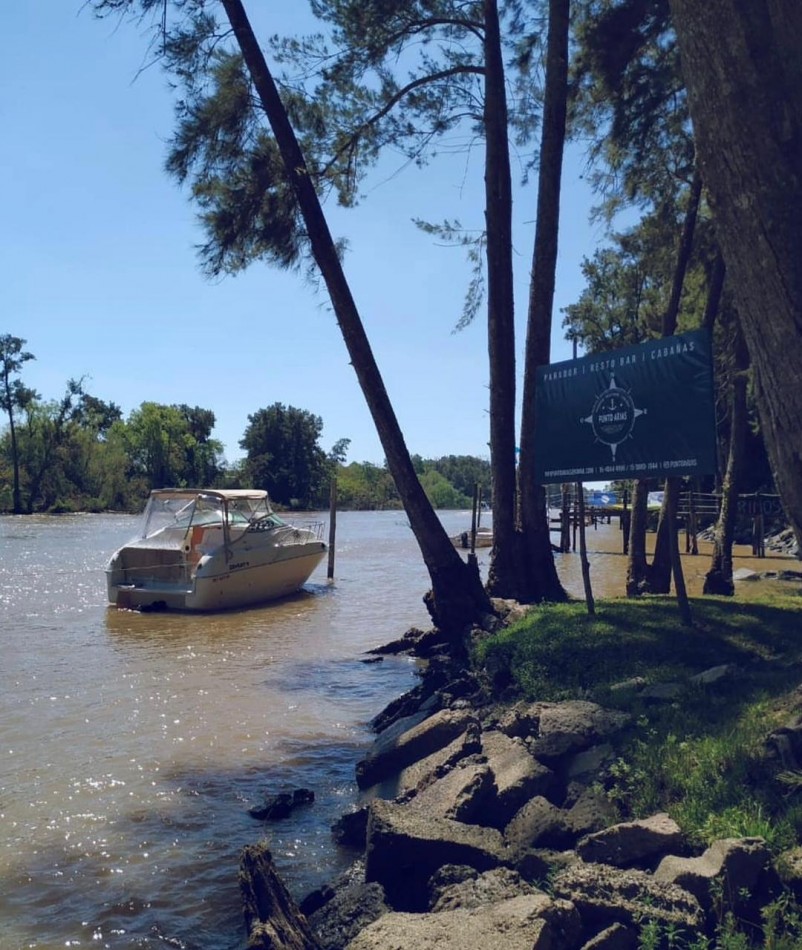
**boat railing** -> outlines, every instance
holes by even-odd
[[[290,545],[313,540],[322,541],[325,526],[325,522],[309,522],[305,523],[288,524],[275,528],[275,532],[272,537],[278,546]]]
[[[189,579],[189,572],[186,558],[180,548],[167,547],[159,549],[140,548],[132,545],[120,552],[117,568],[121,575],[121,584],[136,586],[154,586],[173,585],[186,586]]]

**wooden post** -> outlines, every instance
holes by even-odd
[[[579,527],[579,537],[581,570],[588,614],[592,616],[595,615],[595,604],[591,586],[590,573],[590,567],[587,555],[585,525],[585,514],[584,495],[582,483],[578,482],[576,486],[576,508]]]
[[[561,499],[561,513],[560,517],[561,533],[561,537],[560,548],[562,553],[566,553],[570,551],[570,503],[569,486],[564,483],[561,487],[562,496]]]
[[[475,483],[473,492],[471,529],[470,542],[470,554],[474,556],[475,550],[476,536],[481,515],[480,510],[480,491],[478,483]]]
[[[623,491],[623,509],[620,518],[623,546],[623,554],[628,556],[631,514],[628,508],[628,492],[625,488]]]
[[[577,548],[577,531],[579,516],[578,500],[575,498],[572,508],[573,514],[573,521],[572,544],[571,549],[576,552]],[[584,513],[584,498],[583,500],[582,509]]]
[[[335,555],[336,521],[337,495],[337,483],[336,478],[332,478],[330,488],[330,507],[329,526],[328,559],[327,577],[330,581],[334,577]]]

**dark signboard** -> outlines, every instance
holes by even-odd
[[[537,372],[535,448],[537,481],[542,484],[579,481],[608,481],[622,478],[715,473],[716,467],[712,360],[709,334],[703,329],[605,353],[540,367]]]
[[[743,515],[753,515],[761,514],[770,517],[783,517],[784,513],[779,496],[775,495],[746,495],[738,497],[737,504],[737,513]]]

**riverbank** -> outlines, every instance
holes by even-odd
[[[802,647],[795,636],[802,616],[799,574],[759,595],[752,586],[749,603],[715,598],[693,601],[695,628],[682,628],[670,599],[601,602],[596,619],[587,618],[582,604],[537,608],[512,625],[521,608],[473,632],[474,664],[470,671],[452,668],[434,633],[411,635],[387,650],[407,650],[424,663],[420,683],[376,717],[377,739],[356,770],[364,802],[335,825],[335,833],[354,850],[355,864],[341,880],[308,895],[296,909],[272,869],[268,842],[245,850],[243,888],[252,946],[377,950],[399,947],[563,948],[765,945],[766,936],[786,931],[784,947],[802,942],[794,901],[801,894],[798,844],[802,813],[793,796],[802,779],[797,757],[802,753]]]

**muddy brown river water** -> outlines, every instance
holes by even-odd
[[[239,950],[246,944],[236,880],[240,848],[267,833],[281,873],[297,897],[334,876],[352,859],[331,841],[330,823],[358,800],[353,768],[371,740],[368,723],[390,700],[414,684],[413,666],[406,658],[365,665],[362,653],[429,621],[421,600],[428,580],[405,516],[399,512],[339,513],[335,582],[327,583],[325,561],[299,596],[259,609],[203,616],[131,613],[106,607],[103,568],[109,553],[132,534],[137,519],[113,514],[0,519],[0,948],[183,948],[187,950]],[[592,581],[596,597],[622,595],[626,564],[617,523],[588,529]],[[269,829],[250,818],[247,810],[269,793],[303,785],[315,791],[316,803]],[[578,557],[557,555],[559,574],[571,595],[583,595]],[[690,594],[699,593],[710,554],[682,558]],[[798,560],[755,559],[739,548],[735,566],[762,570],[799,566]],[[451,535],[469,526],[468,513],[448,512],[441,517]],[[486,570],[488,552],[479,551],[480,566]]]

